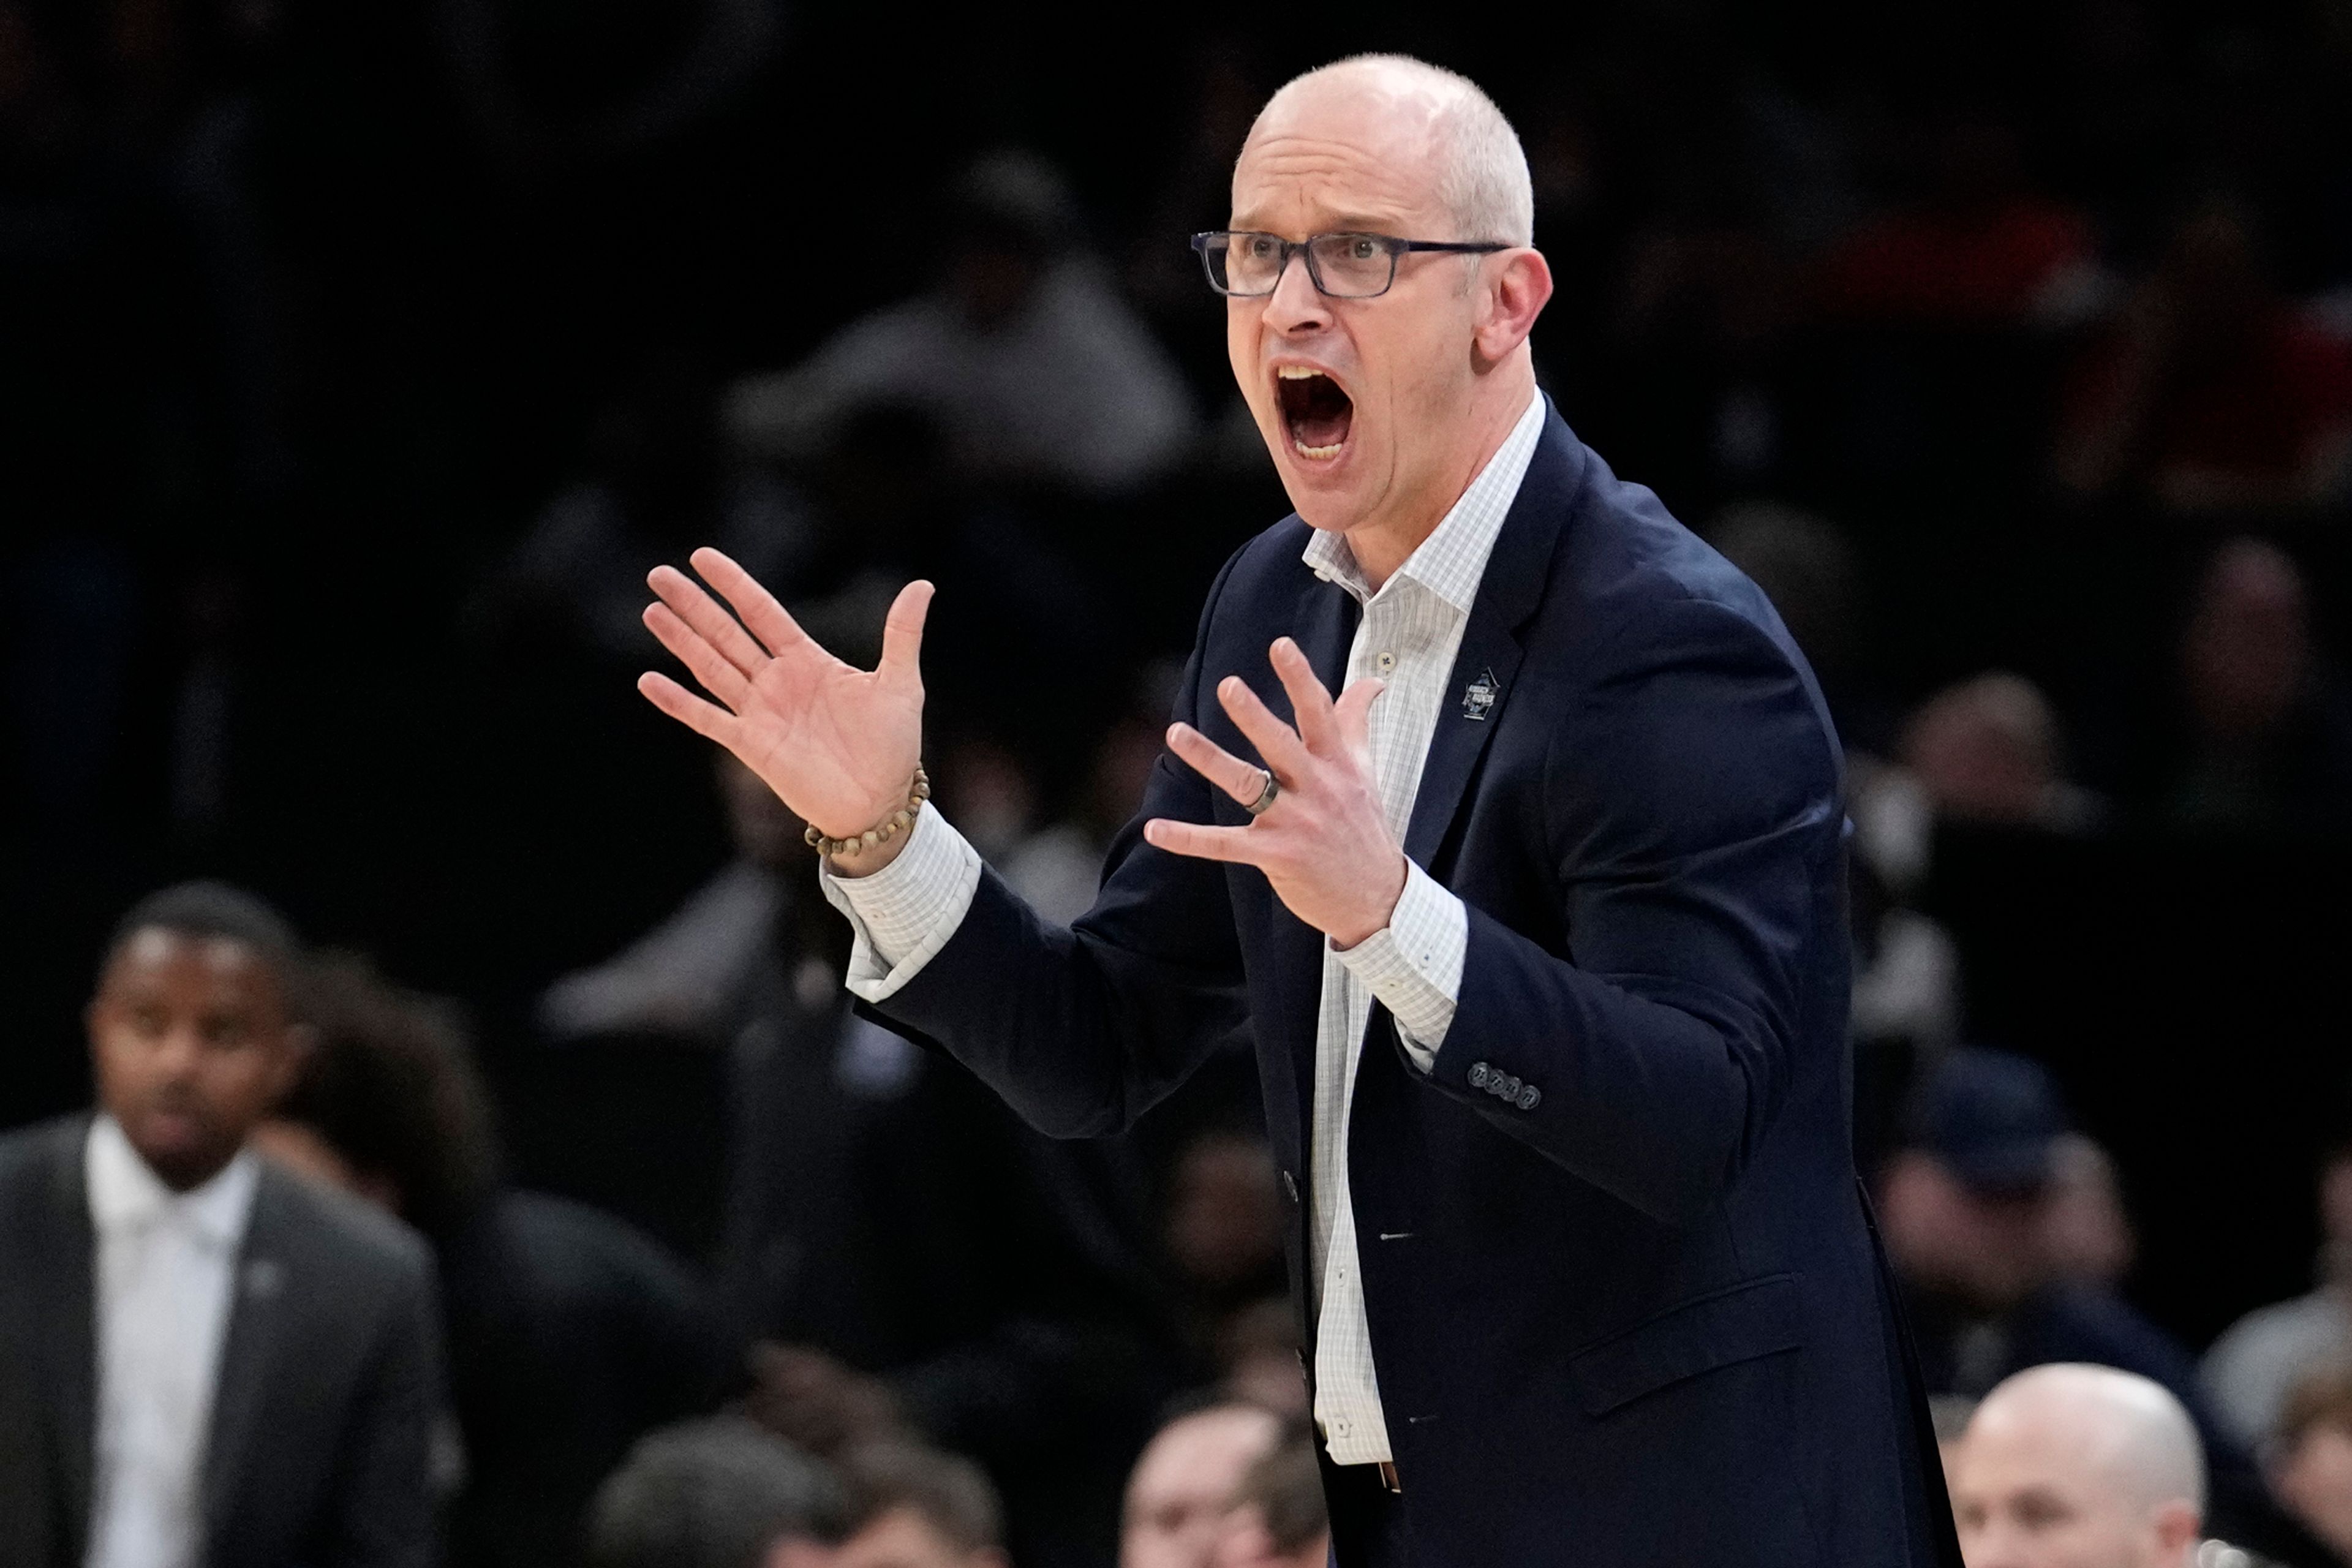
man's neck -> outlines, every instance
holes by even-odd
[[[1508,388],[1497,388],[1476,418],[1477,439],[1464,443],[1465,457],[1454,463],[1449,483],[1432,488],[1436,498],[1397,514],[1369,518],[1343,535],[1370,590],[1375,594],[1437,529],[1491,462],[1538,394],[1531,369],[1512,377]]]

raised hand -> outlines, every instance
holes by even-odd
[[[1283,723],[1238,677],[1227,676],[1218,687],[1220,703],[1266,763],[1264,769],[1232,755],[1190,726],[1177,723],[1168,731],[1170,749],[1209,781],[1244,805],[1259,800],[1270,768],[1279,788],[1276,802],[1246,826],[1221,826],[1156,818],[1145,824],[1146,841],[1171,853],[1254,865],[1262,870],[1287,909],[1345,950],[1387,926],[1405,886],[1405,856],[1388,823],[1373,781],[1367,734],[1369,710],[1385,686],[1376,679],[1359,680],[1334,701],[1297,645],[1286,637],[1271,646],[1272,663],[1292,701],[1297,729]]]
[[[849,837],[873,826],[904,805],[920,753],[923,694],[918,651],[933,585],[919,579],[900,590],[887,616],[879,667],[863,671],[831,656],[742,568],[720,552],[705,547],[693,552],[689,563],[734,611],[733,616],[688,576],[667,565],[656,568],[647,580],[658,602],[646,606],[644,622],[717,702],[697,697],[667,676],[648,671],[638,681],[638,689],[662,711],[725,747],[768,784],[790,809],[831,838]]]

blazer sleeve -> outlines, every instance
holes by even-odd
[[[1246,1026],[1244,978],[1224,870],[1218,863],[1173,856],[1144,843],[1141,825],[1155,816],[1208,824],[1213,819],[1206,782],[1163,751],[1150,774],[1140,811],[1118,836],[1107,856],[1104,879],[1094,906],[1066,930],[1039,918],[992,870],[984,869],[965,917],[953,936],[913,978],[872,1011],[886,1022],[940,1045],[999,1093],[1028,1122],[1051,1137],[1088,1137],[1120,1131],[1185,1079],[1222,1041]],[[1201,648],[1238,554],[1222,571],[1203,613],[1200,637],[1181,682],[1173,717],[1193,722],[1202,698]]]
[[[1807,1050],[1843,1049],[1841,1021],[1822,1016],[1843,994],[1820,977],[1844,972],[1843,918],[1841,766],[1811,686],[1793,659],[1755,623],[1712,601],[1676,598],[1643,614],[1599,661],[1603,671],[1555,731],[1543,773],[1543,843],[1567,951],[1558,953],[1473,904],[1457,1012],[1427,1080],[1555,1162],[1655,1218],[1675,1224],[1702,1213],[1726,1191],[1769,1130]]]
[[[432,1266],[420,1248],[387,1290],[373,1349],[352,1405],[338,1475],[329,1562],[336,1568],[430,1568],[439,1557],[431,1451],[435,1426],[443,1405],[441,1346]]]

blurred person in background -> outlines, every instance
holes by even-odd
[[[839,1461],[850,1500],[849,1527],[828,1568],[1007,1568],[1001,1503],[982,1468],[961,1457],[912,1445],[884,1443],[848,1451]]]
[[[2246,209],[2227,201],[2207,201],[2187,213],[2175,227],[2152,276],[2138,289],[2110,331],[2092,345],[2074,372],[2060,416],[2055,464],[2060,483],[2082,496],[2126,494],[2182,515],[2298,514],[2342,497],[2352,462],[2352,347],[2327,333],[2279,294]]]
[[[936,279],[929,291],[849,325],[793,370],[746,379],[730,394],[728,417],[735,437],[749,451],[803,463],[828,444],[844,417],[861,406],[902,403],[926,411],[946,428],[958,467],[969,473],[1094,493],[1129,491],[1181,458],[1194,435],[1195,415],[1182,379],[1090,249],[1060,173],[1034,154],[1006,150],[980,158],[957,180],[941,222],[917,230],[933,240]]]
[[[2341,1362],[2309,1370],[2287,1393],[2266,1444],[2267,1467],[2276,1493],[2299,1520],[2346,1563],[2352,1563],[2352,1362]]]
[[[1282,1418],[1258,1405],[1214,1404],[1174,1416],[1160,1428],[1138,1459],[1126,1488],[1118,1568],[1213,1568],[1228,1513],[1250,1469],[1276,1448],[1282,1438]]]
[[[824,886],[858,931],[848,983],[865,1004],[970,1064],[1037,1126],[1072,1139],[1124,1131],[1246,1026],[1258,1045],[1270,1135],[1297,1214],[1285,1244],[1304,1314],[1338,1559],[1349,1568],[1410,1562],[1416,1535],[1456,1557],[1702,1564],[1836,1553],[1921,1563],[1957,1556],[1924,1413],[1851,1163],[1839,766],[1819,689],[1763,595],[1570,434],[1537,385],[1528,336],[1552,291],[1517,133],[1475,83],[1415,60],[1375,55],[1303,75],[1268,101],[1234,172],[1234,231],[1195,236],[1242,389],[1300,513],[1245,543],[1218,579],[1163,760],[1092,910],[1069,929],[1040,921],[926,801],[920,636],[933,585],[911,582],[890,608],[876,670],[835,660],[736,563],[708,549],[690,558],[751,629],[677,570],[657,569],[647,624],[719,703],[651,672],[639,688],[664,712],[737,752],[828,843]],[[1842,1507],[1815,1514],[1801,1500],[1835,1478]]]
[[[2200,580],[2179,653],[2188,725],[2187,745],[2164,802],[2168,819],[2186,827],[2247,832],[2332,831],[2352,824],[2352,700],[2319,649],[2307,584],[2294,559],[2269,542],[2242,537],[2216,550]]]
[[[1250,1467],[1233,1495],[1213,1560],[1215,1568],[1324,1568],[1329,1552],[1329,1522],[1311,1432],[1302,1426]]]
[[[2217,1410],[2241,1441],[2256,1447],[2273,1439],[2290,1393],[2306,1377],[2337,1363],[2352,1363],[2352,1142],[2339,1142],[2322,1161],[2316,1185],[2321,1242],[2314,1265],[2316,1287],[2305,1296],[2259,1308],[2233,1322],[2208,1349],[2201,1366],[2201,1380]]]
[[[712,1409],[740,1373],[740,1360],[702,1287],[647,1236],[584,1205],[503,1185],[486,1092],[454,1007],[389,984],[361,960],[341,956],[320,963],[305,987],[317,1045],[275,1118],[257,1133],[257,1143],[279,1160],[376,1203],[425,1235],[439,1264],[450,1393],[463,1446],[463,1484],[446,1513],[450,1560],[460,1568],[560,1568],[577,1561],[582,1517],[597,1485],[646,1430]]]
[[[840,1480],[826,1466],[741,1416],[719,1415],[672,1426],[641,1437],[596,1492],[589,1516],[587,1562],[591,1568],[829,1568],[846,1521],[847,1505]]]
[[[2149,1379],[2099,1364],[2058,1363],[2034,1367],[2002,1381],[1979,1404],[1958,1448],[1951,1489],[1967,1568],[2193,1568],[2200,1539],[2207,1485],[2197,1430],[2176,1397]]]
[[[2090,795],[2067,782],[2062,770],[2062,734],[2058,714],[2037,686],[2014,673],[1994,670],[1942,689],[1919,708],[1902,730],[1900,755],[1938,816],[1953,821],[2066,831],[2080,829],[2096,819],[2097,805]]]
[[[1194,1347],[1221,1361],[1222,1339],[1232,1316],[1282,1290],[1284,1208],[1275,1158],[1263,1137],[1213,1128],[1194,1137],[1177,1151],[1169,1178],[1162,1226],[1162,1246],[1185,1299],[1181,1306]]]
[[[415,1235],[374,1209],[289,1175],[253,1152],[248,1138],[301,1071],[310,1038],[298,1020],[303,953],[285,921],[253,895],[216,883],[188,883],[151,894],[124,914],[107,947],[87,1016],[99,1110],[0,1138],[0,1563],[117,1568],[423,1568],[436,1557],[431,1435],[442,1396],[432,1264]]]
[[[2007,1053],[1969,1047],[1949,1052],[1921,1082],[1909,1110],[1903,1143],[1879,1177],[1879,1211],[1886,1244],[1904,1284],[1923,1370],[1932,1391],[1979,1398],[2022,1369],[2055,1363],[2089,1363],[2132,1372],[2163,1385],[2194,1417],[2212,1470],[2214,1515],[2231,1537],[2267,1550],[2299,1539],[2275,1509],[2248,1451],[2231,1437],[2206,1404],[2188,1350],[2132,1306],[2105,1279],[2064,1268],[2068,1256],[2053,1249],[2064,1237],[2052,1222],[2068,1125],[2056,1087],[2038,1063]]]

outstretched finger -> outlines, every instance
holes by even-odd
[[[647,582],[657,599],[722,658],[749,679],[768,660],[769,655],[735,618],[698,584],[671,566],[659,565],[648,574]]]
[[[737,563],[717,549],[706,546],[692,552],[689,563],[718,591],[770,654],[781,655],[786,648],[807,639],[805,633],[771,594]]]
[[[1254,805],[1264,794],[1267,774],[1265,770],[1232,755],[1191,726],[1180,723],[1171,726],[1167,737],[1171,750],[1211,783],[1244,806]]]
[[[1336,722],[1332,699],[1304,654],[1290,637],[1276,638],[1270,650],[1271,662],[1291,700],[1298,731],[1311,751],[1327,754],[1342,743]]]
[[[919,684],[919,648],[929,607],[935,591],[929,580],[917,579],[907,584],[898,594],[886,617],[878,673],[898,679],[911,679]]]
[[[1147,842],[1168,852],[1188,857],[1234,863],[1256,864],[1263,840],[1253,844],[1249,828],[1242,826],[1216,826],[1156,817],[1147,822],[1143,832]]]
[[[656,602],[645,609],[642,618],[659,641],[686,666],[700,684],[730,710],[740,713],[751,687],[745,674],[723,658],[666,605]]]
[[[1334,716],[1340,741],[1350,755],[1361,761],[1369,757],[1369,713],[1374,702],[1385,691],[1385,682],[1378,678],[1364,678],[1348,687],[1334,705]]]
[[[1297,733],[1275,715],[1241,678],[1228,676],[1218,687],[1219,702],[1258,752],[1265,763],[1280,777],[1293,781],[1302,777],[1313,760]]]
[[[638,679],[637,688],[657,709],[701,735],[732,750],[741,731],[741,720],[717,705],[691,694],[673,679],[656,672],[646,672]]]

